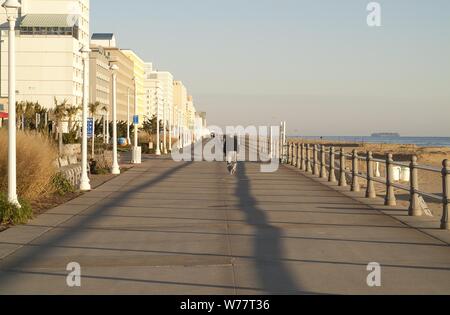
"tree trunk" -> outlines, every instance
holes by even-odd
[[[55,125],[53,121],[52,123],[52,127],[54,134],[55,140],[58,140],[59,136],[59,131],[61,123],[58,120]]]

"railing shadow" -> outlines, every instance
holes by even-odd
[[[16,257],[13,255],[0,262],[0,286],[7,286],[7,282],[13,280],[13,271],[25,268],[35,260],[51,251],[53,248],[61,246],[85,231],[84,228],[93,224],[98,220],[102,218],[105,213],[111,208],[119,205],[129,198],[131,195],[156,184],[191,164],[189,163],[183,163],[172,168],[158,176],[142,183],[138,186],[134,186],[127,189],[118,194],[116,194],[105,203],[96,206],[99,207],[94,211],[89,213],[89,215],[84,217],[79,217],[82,219],[76,221],[76,224],[68,226],[64,231],[64,233],[58,233],[41,244],[37,247],[33,247],[28,249],[25,254],[19,255]]]

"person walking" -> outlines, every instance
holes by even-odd
[[[223,149],[225,157],[226,157],[227,169],[230,174],[230,175],[234,175],[236,173],[237,169],[237,161],[238,141],[238,137],[236,136],[232,136],[224,135],[224,140]]]

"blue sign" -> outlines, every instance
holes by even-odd
[[[133,123],[134,125],[138,125],[139,123],[139,116],[138,115],[134,115],[133,118]]]
[[[87,118],[87,136],[88,138],[92,138],[93,136],[93,122],[94,124],[93,118]]]

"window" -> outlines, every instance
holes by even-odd
[[[23,27],[25,26],[20,27],[20,33],[24,35],[59,35],[72,36],[77,39],[79,39],[79,29],[77,25],[76,25],[72,27]]]

